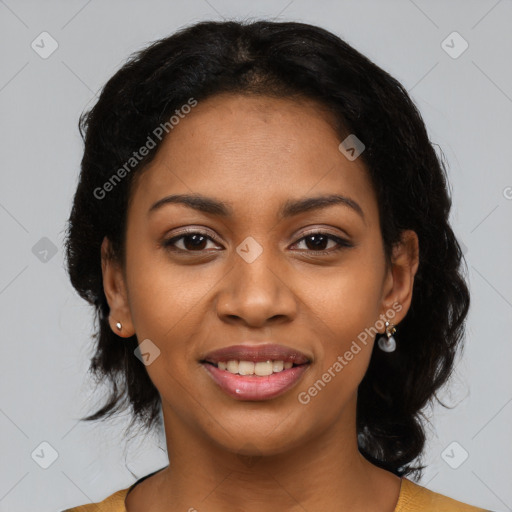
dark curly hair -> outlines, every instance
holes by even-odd
[[[415,230],[419,239],[420,255],[410,308],[397,333],[398,349],[391,355],[374,349],[367,372],[358,388],[357,423],[359,451],[371,462],[400,476],[413,473],[420,477],[425,466],[414,466],[409,463],[421,458],[426,439],[423,409],[437,397],[436,392],[452,374],[457,350],[462,347],[465,318],[469,307],[469,294],[462,271],[463,255],[448,221],[451,204],[443,156],[437,157],[420,114],[402,84],[338,37],[321,28],[302,23],[259,21],[207,21],[188,26],[132,55],[103,88],[97,103],[80,117],[79,128],[85,145],[78,184],[66,232],[67,267],[73,287],[95,308],[97,346],[89,369],[99,383],[106,380],[110,388],[106,403],[92,415],[80,419],[88,421],[107,418],[131,407],[131,426],[137,422],[150,431],[160,419],[160,396],[145,368],[133,354],[138,342],[135,335],[121,341],[108,324],[109,307],[103,290],[100,247],[105,235],[112,243],[111,257],[124,264],[126,215],[134,183],[159,149],[161,141],[115,184],[111,177],[147,142],[150,135],[192,98],[199,102],[221,92],[313,99],[334,114],[339,134],[354,133],[367,147],[361,155],[376,192],[385,253],[388,260],[403,230]],[[110,179],[113,184],[105,198],[99,192]]]

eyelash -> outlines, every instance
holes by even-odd
[[[298,240],[292,245],[295,245],[300,242],[311,236],[315,236],[320,235],[334,241],[338,244],[338,247],[334,249],[327,249],[318,251],[310,250],[304,250],[311,255],[318,255],[325,256],[339,251],[345,248],[353,247],[353,245],[347,241],[341,238],[324,231],[314,231],[306,234]],[[172,247],[176,242],[188,236],[195,235],[200,235],[215,243],[220,243],[205,233],[200,231],[190,230],[173,237],[162,242],[162,246],[174,252],[191,253],[200,253],[206,250],[205,249],[194,251]]]

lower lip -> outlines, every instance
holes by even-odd
[[[234,374],[226,370],[222,370],[214,365],[207,363],[202,363],[209,374],[224,392],[233,398],[240,400],[246,400],[255,401],[268,400],[282,395],[296,384],[306,370],[309,364],[298,365],[291,368],[274,373],[268,376],[242,376],[238,374]]]

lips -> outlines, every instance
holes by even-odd
[[[263,344],[261,345],[239,345],[227,347],[213,351],[205,355],[200,361],[208,374],[220,389],[229,396],[237,400],[260,401],[269,400],[282,395],[295,386],[310,365],[311,361],[304,353],[281,345],[271,344]],[[278,371],[269,375],[260,376],[232,373],[221,364],[229,361],[238,363],[240,361],[247,365],[272,361],[278,361]]]
[[[272,344],[261,344],[259,345],[236,345],[223,348],[210,352],[203,357],[201,361],[211,363],[216,365],[220,361],[239,360],[257,362],[262,362],[270,360],[274,360],[287,362],[291,362],[297,365],[305,364],[310,362],[309,358],[301,352],[282,345]]]

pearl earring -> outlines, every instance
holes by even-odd
[[[396,331],[396,329],[393,324],[389,324],[391,323],[387,321],[385,323],[385,336],[381,336],[378,341],[378,345],[381,350],[385,352],[391,352],[395,351],[396,347],[396,341],[393,335]]]
[[[122,324],[119,322],[117,322],[116,325],[117,328],[120,332],[122,329]]]

